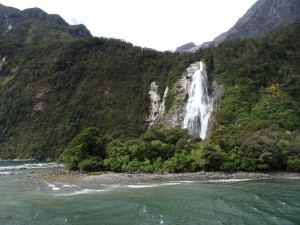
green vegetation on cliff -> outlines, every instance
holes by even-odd
[[[57,15],[49,15],[38,9],[20,11],[0,5],[1,29],[0,49],[0,158],[17,158],[56,159],[60,157],[70,169],[90,170],[137,171],[151,172],[166,171],[231,170],[300,169],[300,136],[299,132],[300,114],[300,25],[294,24],[263,39],[233,40],[193,53],[158,52],[154,50],[138,47],[120,40],[92,37],[84,26],[70,26]],[[166,86],[170,86],[176,82],[191,63],[204,59],[207,66],[210,84],[214,80],[226,87],[216,113],[214,130],[206,142],[202,144],[188,136],[186,131],[175,129],[149,130],[145,121],[149,113],[150,102],[148,93],[150,83],[156,81],[161,97]],[[169,95],[165,102],[167,110],[171,107],[176,96]]]
[[[219,103],[219,109],[216,116],[216,128],[205,144],[201,144],[180,130],[149,130],[138,138],[120,137],[100,139],[105,143],[105,156],[102,156],[99,169],[117,171],[132,171],[155,172],[163,171],[174,172],[205,170],[223,170],[230,171],[243,170],[247,171],[262,170],[300,170],[300,136],[299,132],[300,116],[300,100],[299,96],[300,90],[299,81],[300,77],[299,62],[300,57],[298,37],[300,33],[299,24],[287,28],[281,32],[275,33],[264,39],[256,40],[231,41],[212,48],[201,50],[196,53],[196,58],[204,58],[208,67],[210,80],[214,79],[225,85],[225,92]],[[168,143],[168,135],[173,133],[180,137]],[[70,153],[70,147],[65,150],[64,155]],[[79,162],[76,169],[82,169]],[[87,158],[82,161],[88,160],[93,165],[92,161]],[[68,165],[68,161],[62,158]]]
[[[46,14],[40,10],[34,9],[23,11],[14,10],[10,15],[6,10],[2,20],[10,22],[13,28],[0,40],[0,94],[0,158],[31,158],[44,159],[49,158],[56,159],[67,145],[67,143],[85,128],[89,126],[94,126],[100,129],[103,134],[117,132],[132,136],[137,136],[146,131],[147,125],[144,120],[148,117],[149,103],[148,89],[151,82],[155,80],[162,93],[166,86],[175,81],[189,64],[193,61],[190,56],[168,52],[158,52],[154,50],[134,46],[121,40],[92,37],[88,34],[80,36],[82,28],[71,26],[60,20],[56,20],[58,16]],[[56,35],[50,35],[51,29],[56,31]],[[7,12],[10,16],[6,17]]]
[[[0,101],[1,107],[0,111],[1,119],[0,127],[1,133],[0,139],[2,144],[0,157],[15,157],[56,158],[65,147],[67,142],[87,126],[96,126],[104,132],[120,131],[132,135],[138,135],[146,130],[145,120],[149,107],[148,86],[154,79],[163,90],[167,84],[174,81],[190,63],[190,58],[180,54],[163,53],[152,50],[135,47],[128,43],[118,40],[99,38],[85,38],[85,39],[68,43],[41,43],[37,45],[26,45],[10,54],[1,55],[6,58],[0,74],[0,91],[3,97]],[[0,52],[2,47],[0,42]]]
[[[228,159],[220,169],[239,170],[280,169],[300,170],[300,136],[299,132],[300,116],[300,42],[299,38],[300,32],[300,24],[295,24],[259,40],[237,40],[226,42],[215,48],[210,49],[204,54],[208,55],[207,59],[211,71],[210,75],[219,82],[225,85],[225,92],[219,104],[220,108],[216,114],[217,127],[208,142],[220,146]]]

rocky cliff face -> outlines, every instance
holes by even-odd
[[[196,46],[191,46],[190,49],[188,44],[182,46],[186,46],[183,51],[195,52],[198,48],[205,48],[229,40],[236,39],[257,38],[266,36],[269,33],[276,30],[284,27],[292,23],[299,22],[300,20],[300,0],[258,0],[236,23],[232,28],[218,36],[212,41],[203,43],[202,45]]]
[[[149,95],[151,102],[150,113],[147,121],[150,127],[153,126],[169,128],[182,128],[184,120],[186,113],[186,108],[188,97],[189,91],[191,87],[192,81],[192,76],[200,67],[199,62],[195,62],[188,67],[181,77],[170,89],[167,87],[162,98],[159,96],[157,91],[158,87],[156,86],[155,82],[151,83],[149,90]],[[219,107],[218,103],[224,91],[224,85],[219,85],[213,80],[211,89],[212,91],[211,95],[213,100],[213,111],[211,115],[209,122],[207,133],[208,138],[217,125],[215,122],[216,113]],[[165,112],[165,100],[169,94],[172,96],[172,106]]]
[[[176,48],[175,52],[181,52],[190,51],[195,48],[196,50],[197,48],[197,46],[192,42],[188,42],[190,43],[187,43],[181,46]]]
[[[150,108],[150,113],[146,121],[147,121],[149,126],[151,127],[152,126],[160,121],[162,117],[165,112],[165,99],[168,93],[168,87],[165,89],[163,97],[161,98],[158,92],[158,87],[155,82],[152,82],[150,85],[148,94],[149,94],[150,99],[151,103]]]
[[[213,42],[218,43],[228,40],[235,39],[256,38],[265,36],[269,33],[275,30],[286,26],[292,23],[300,21],[300,0],[259,0],[249,9],[243,17],[239,19],[235,25],[229,30],[214,39]]]

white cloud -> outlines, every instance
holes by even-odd
[[[71,24],[84,24],[87,22],[84,20],[82,20],[78,18],[74,17],[72,17],[71,20]]]
[[[66,21],[72,24],[84,23],[94,36],[112,37],[126,40],[136,45],[162,50],[173,50],[180,45],[192,41],[198,44],[211,40],[221,33],[228,30],[246,11],[256,0],[172,0],[88,0],[83,1],[79,0],[53,0],[49,1],[31,0],[2,0],[1,4],[12,6],[21,9],[32,7],[38,7],[49,13],[53,13],[61,15]]]

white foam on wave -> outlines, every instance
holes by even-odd
[[[284,202],[280,200],[279,201],[282,205],[286,205],[286,202]]]
[[[62,196],[74,196],[78,195],[89,194],[103,192],[107,191],[108,190],[99,189],[101,190],[95,189],[84,189],[82,190],[69,193],[63,193],[54,195],[57,197]]]
[[[241,182],[250,181],[254,179],[219,179],[217,180],[208,180],[204,182],[217,183],[228,183],[237,182]]]
[[[49,183],[45,181],[44,181],[49,188],[52,188],[53,191],[59,191],[60,189],[60,188],[53,184]]]
[[[63,184],[62,187],[73,188],[73,187],[77,187],[77,185],[73,184]]]
[[[157,187],[166,186],[177,185],[181,183],[179,182],[167,182],[169,183],[165,183],[151,184],[142,184],[128,185],[124,185],[124,187],[133,188],[137,188],[135,189],[142,188],[150,188]]]
[[[164,223],[163,219],[163,215],[160,215],[160,224],[163,224]]]
[[[59,191],[61,189],[55,186],[51,189],[54,191]]]
[[[56,168],[65,166],[63,164],[53,163],[42,163],[30,164],[26,163],[24,164],[23,164],[15,166],[4,166],[0,167],[0,171],[7,170],[12,170],[29,169],[37,169],[52,168]]]
[[[144,204],[141,210],[142,213],[146,213],[148,211],[146,206]]]
[[[195,183],[199,181],[177,181],[176,182],[179,182],[181,184],[187,183],[190,184],[191,183]],[[172,181],[171,180],[171,184],[173,182],[175,182],[176,181]]]

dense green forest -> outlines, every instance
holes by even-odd
[[[169,83],[175,80],[191,62],[191,58],[180,54],[164,53],[132,46],[131,44],[118,40],[99,38],[87,38],[82,40],[68,43],[45,42],[33,45],[22,46],[11,54],[6,53],[7,61],[2,67],[1,84],[0,90],[3,96],[1,100],[1,132],[2,154],[11,157],[55,158],[61,153],[67,142],[87,126],[97,126],[104,132],[124,132],[130,135],[137,135],[146,130],[145,119],[149,110],[148,86],[155,79],[163,89]]]
[[[205,170],[245,171],[266,170],[300,170],[300,136],[299,132],[300,116],[300,50],[300,44],[299,40],[300,28],[299,24],[289,27],[279,32],[271,34],[266,38],[258,40],[236,40],[224,43],[218,46],[198,51],[194,57],[198,59],[203,58],[208,66],[210,80],[214,79],[225,85],[225,92],[219,104],[220,108],[217,113],[217,128],[205,143],[200,143],[200,139],[193,139],[186,131],[178,129],[161,130],[151,129],[144,133],[139,137],[132,137],[121,135],[114,136],[100,135],[100,131],[95,128],[88,128],[71,141],[61,157],[69,169],[90,170],[135,171],[150,172],[181,172]]]
[[[17,21],[9,33],[0,40],[0,94],[0,158],[17,158],[56,159],[64,149],[69,141],[77,135],[80,131],[89,126],[99,127],[103,134],[117,132],[132,136],[137,136],[146,131],[148,125],[144,122],[149,110],[149,103],[148,88],[150,83],[155,80],[163,90],[166,86],[175,81],[192,61],[193,56],[189,56],[167,52],[158,52],[154,50],[134,46],[121,40],[93,37],[81,26],[69,26],[59,16],[49,15],[38,9],[22,11],[13,10],[13,16]]]
[[[92,37],[84,26],[70,26],[59,17],[35,9],[19,12],[12,10],[11,14],[16,21],[9,34],[0,38],[0,159],[13,158],[60,159],[71,169],[158,172],[166,171],[173,172],[207,170],[300,170],[300,136],[298,127],[300,123],[300,24],[292,25],[261,39],[233,40],[192,53],[159,52],[152,49],[143,48],[115,39]],[[149,129],[145,120],[149,113],[150,100],[148,94],[149,84],[155,80],[161,96],[166,86],[170,87],[180,78],[187,67],[192,63],[202,60],[206,63],[210,82],[214,80],[226,87],[216,114],[216,128],[210,137],[204,142],[188,135],[187,131],[179,129]],[[167,110],[173,102],[169,100]]]

